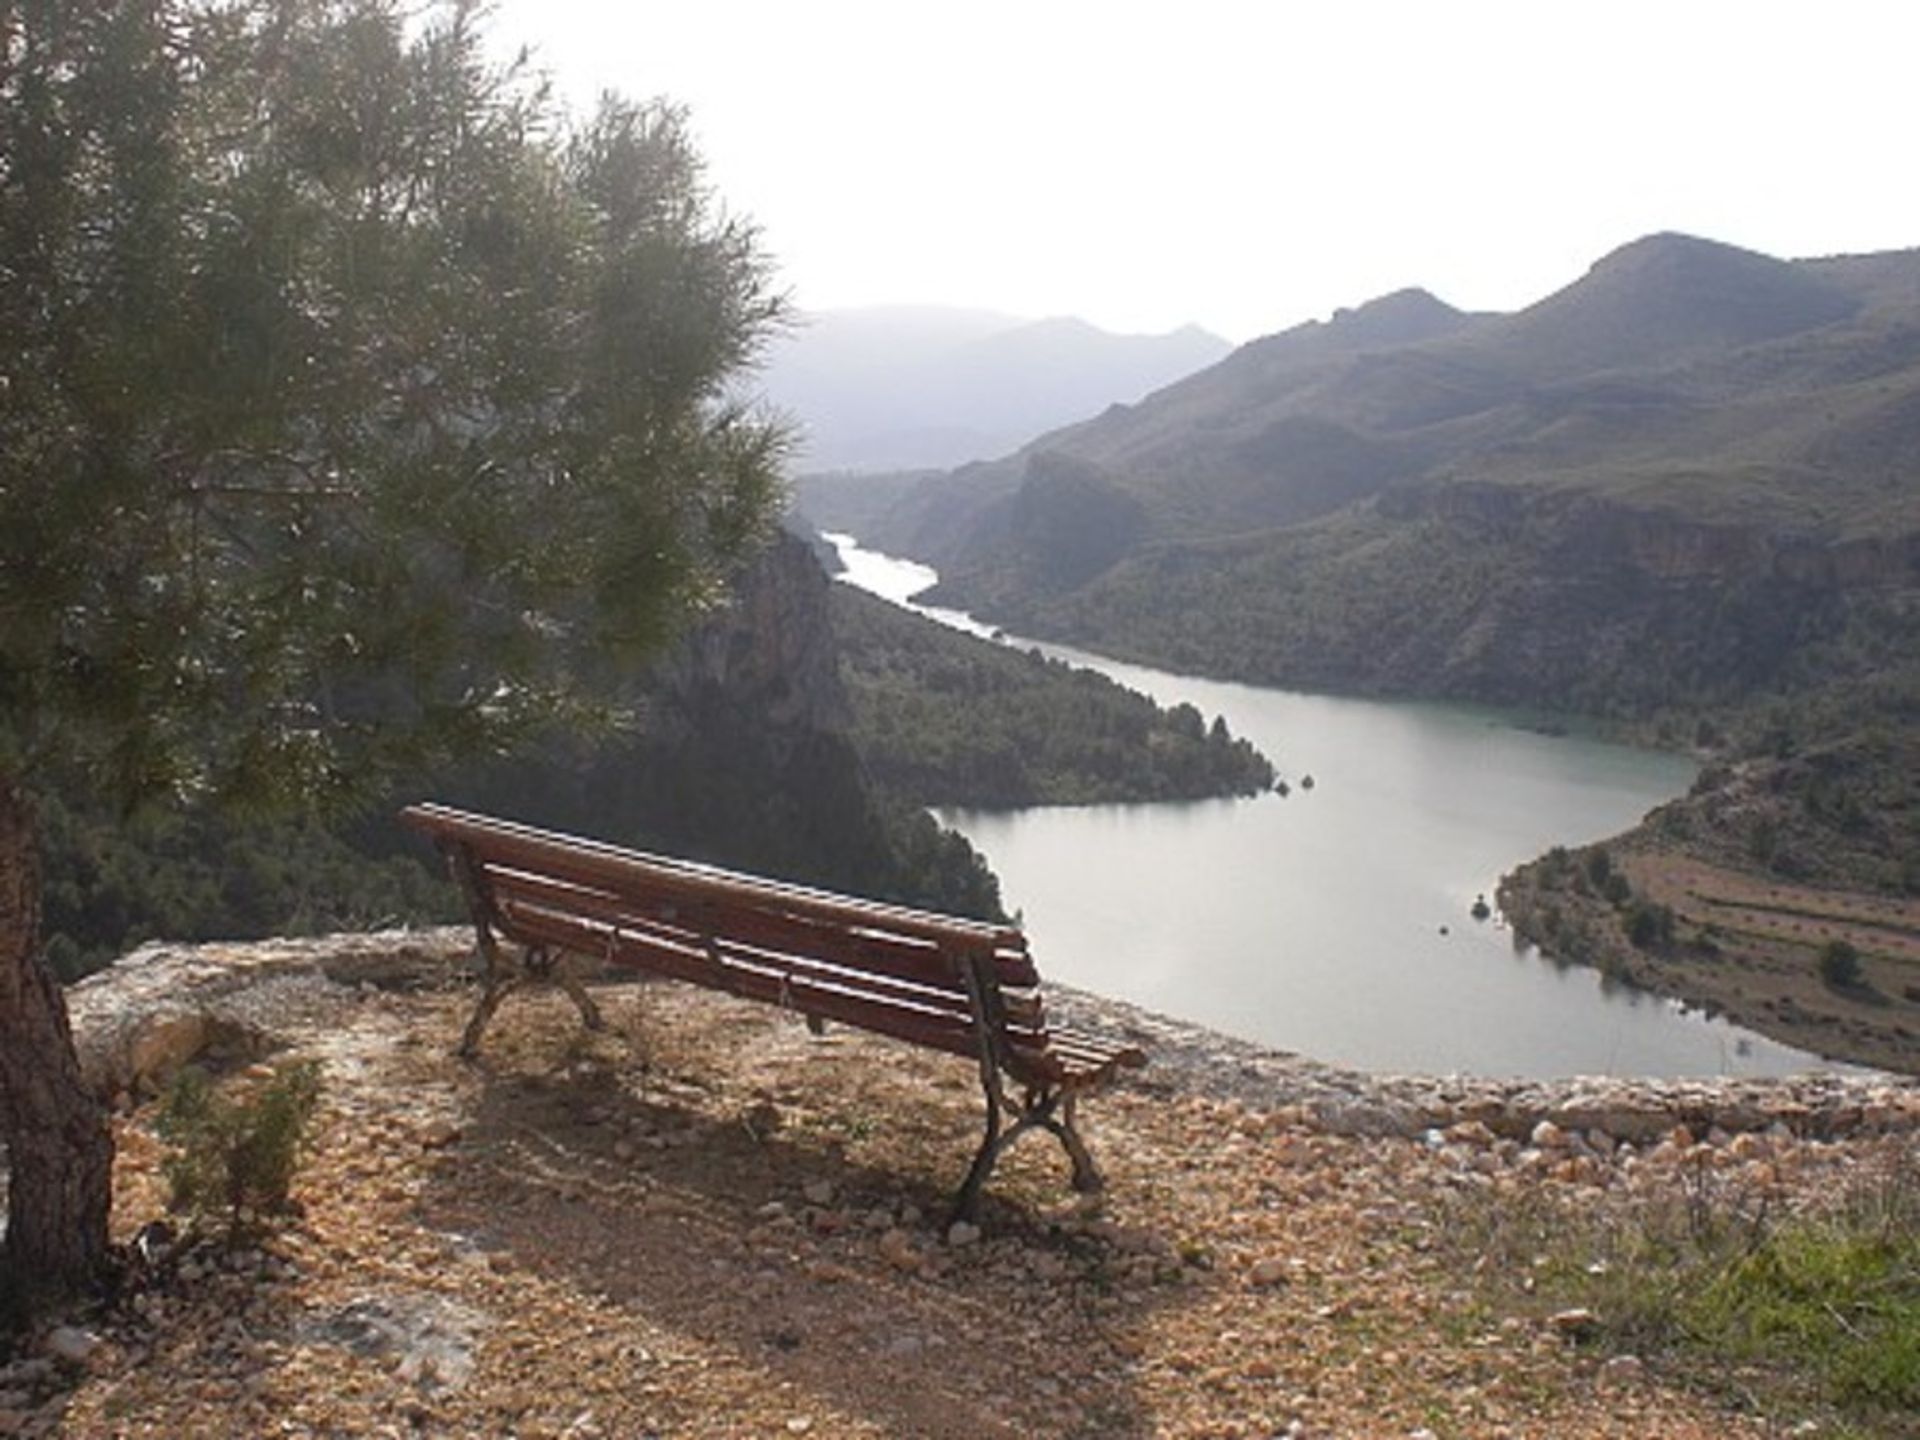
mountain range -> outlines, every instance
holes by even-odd
[[[759,377],[767,399],[800,422],[800,470],[861,471],[952,466],[1006,453],[1034,437],[1116,401],[1129,402],[1224,356],[1229,343],[1192,325],[1163,335],[1114,334],[1077,318],[1061,317],[1032,321],[988,311],[929,307],[878,307],[808,314],[769,354]]]
[[[931,602],[963,608],[1020,634],[1059,639],[1166,668],[1304,689],[1491,702],[1608,717],[1624,733],[1695,752],[1708,762],[1691,790],[1618,838],[1523,866],[1499,888],[1515,936],[1829,1056],[1911,1070],[1920,1020],[1920,507],[1920,251],[1785,261],[1686,235],[1658,234],[1616,249],[1563,289],[1514,314],[1467,314],[1413,289],[1247,344],[1204,371],[1037,439],[1005,457],[941,474],[813,480],[798,495],[818,522],[939,568]]]
[[[1790,681],[1812,645],[1841,646],[1857,630],[1896,648],[1920,648],[1912,610],[1920,569],[1920,251],[1788,262],[1691,236],[1659,233],[1612,251],[1571,284],[1516,314],[1468,314],[1412,289],[1246,344],[1206,370],[1038,438],[1006,457],[937,475],[822,483],[802,495],[819,521],[940,569],[938,598],[1025,633],[1067,639],[1165,665],[1269,683],[1365,692],[1443,695],[1642,715],[1678,703],[1734,700]]]

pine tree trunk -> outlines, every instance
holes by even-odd
[[[0,1123],[6,1140],[10,1173],[7,1231],[0,1253],[0,1285],[16,1297],[52,1297],[80,1290],[99,1278],[106,1264],[113,1145],[105,1106],[85,1082],[74,1049],[62,990],[39,951],[40,867],[35,821],[28,800],[11,778],[0,772]]]

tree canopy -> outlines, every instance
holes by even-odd
[[[609,667],[648,651],[715,594],[727,566],[765,531],[777,494],[781,428],[730,399],[729,382],[779,323],[783,308],[753,228],[723,211],[706,187],[682,111],[610,98],[582,124],[557,113],[534,77],[489,63],[470,2],[417,14],[394,0],[0,0],[0,1099],[13,1173],[6,1262],[31,1277],[70,1284],[104,1253],[105,1191],[75,1177],[82,1126],[63,1009],[36,952],[37,885],[26,792],[58,775],[125,798],[186,797],[245,807],[365,793],[394,770],[512,744],[557,718],[591,718]],[[77,1223],[80,1243],[47,1232]]]

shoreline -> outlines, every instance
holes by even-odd
[[[1899,978],[1920,955],[1920,937],[1885,939],[1867,961],[1867,982],[1847,989],[1824,984],[1815,949],[1829,939],[1883,935],[1904,928],[1881,914],[1920,907],[1871,893],[1797,885],[1714,863],[1660,844],[1645,822],[1620,836],[1569,852],[1565,864],[1545,855],[1502,878],[1495,898],[1515,933],[1548,954],[1616,976],[1647,993],[1684,1004],[1825,1060],[1911,1076],[1920,1070],[1920,1018],[1913,1005],[1920,988]],[[1580,869],[1596,853],[1605,853],[1634,897],[1630,908],[1592,892]],[[1730,909],[1789,919],[1795,931],[1732,933],[1716,928]],[[1665,914],[1672,936],[1649,945],[1636,944],[1627,932],[1640,905]],[[1749,891],[1769,897],[1765,905],[1743,897]]]

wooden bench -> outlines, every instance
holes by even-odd
[[[1142,1051],[1048,1024],[1025,936],[1016,928],[863,900],[544,831],[431,803],[404,809],[404,822],[431,837],[445,855],[472,911],[485,985],[459,1048],[466,1057],[476,1054],[485,1026],[507,992],[533,977],[563,984],[590,1027],[599,1028],[600,1015],[581,983],[557,962],[566,953],[606,961],[793,1009],[816,1031],[831,1020],[976,1061],[986,1096],[985,1136],[954,1202],[956,1215],[972,1218],[983,1185],[1002,1151],[1028,1129],[1041,1128],[1057,1137],[1071,1161],[1074,1189],[1096,1192],[1103,1180],[1075,1125],[1076,1100],[1146,1060]],[[500,951],[502,938],[522,947],[517,966]]]

